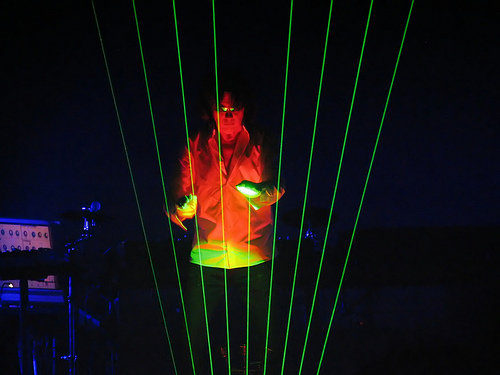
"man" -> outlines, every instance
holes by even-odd
[[[168,214],[173,222],[186,230],[185,220],[195,218],[194,235],[191,253],[191,264],[185,296],[185,303],[188,325],[197,374],[200,368],[207,368],[207,334],[203,297],[204,292],[208,322],[225,320],[224,316],[212,317],[219,303],[224,301],[226,280],[229,289],[233,288],[239,293],[246,307],[247,285],[249,285],[250,330],[252,338],[247,353],[252,362],[261,363],[264,358],[269,290],[269,274],[272,255],[273,213],[272,205],[283,195],[284,189],[280,186],[278,191],[274,165],[275,157],[269,139],[264,133],[253,128],[251,123],[254,107],[252,93],[242,76],[233,72],[222,72],[218,78],[219,102],[216,97],[215,78],[211,78],[202,88],[200,101],[202,117],[207,123],[208,128],[196,134],[190,141],[181,158],[171,191],[171,202],[177,202],[169,210]]]

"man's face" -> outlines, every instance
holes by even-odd
[[[235,108],[233,99],[230,92],[224,92],[217,112],[217,108],[213,108],[213,117],[217,125],[218,130],[222,136],[229,135],[236,135],[241,131],[242,127],[242,123],[244,115],[244,108]]]

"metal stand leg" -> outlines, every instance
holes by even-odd
[[[75,375],[76,373],[75,363],[76,359],[75,346],[75,329],[74,308],[72,298],[72,278],[70,275],[68,278],[68,298],[67,296],[68,304],[68,342],[69,354],[61,358],[68,361],[69,375]]]
[[[70,349],[69,357],[70,355],[69,362],[70,360],[69,373],[71,375],[75,375],[76,371],[75,370],[76,355],[75,350],[75,315],[73,303],[72,298],[72,278],[70,275],[69,280],[69,301],[68,305],[69,317],[69,351]]]
[[[72,278],[70,275],[68,278],[68,295],[67,299],[68,307],[68,346],[69,354],[60,358],[68,362],[68,367],[69,375],[76,375],[75,363],[76,359],[75,346],[75,326],[74,311],[72,291]]]
[[[20,336],[20,357],[21,375],[33,375],[33,369],[32,365],[29,345],[28,332],[27,321],[29,298],[28,283],[27,279],[19,279],[20,291],[20,312],[19,316]]]

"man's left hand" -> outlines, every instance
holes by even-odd
[[[261,183],[256,183],[246,180],[244,180],[237,185],[236,186],[237,190],[245,196],[245,197],[250,198],[254,198],[259,197],[262,193],[263,188],[263,184]]]

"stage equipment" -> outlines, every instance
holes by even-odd
[[[44,221],[37,221],[18,219],[11,219],[1,218],[0,223],[0,275],[2,286],[0,297],[2,304],[6,303],[10,307],[18,305],[19,309],[20,344],[20,358],[21,374],[34,374],[36,367],[36,359],[32,357],[31,345],[28,340],[29,333],[27,324],[28,307],[30,307],[30,296],[34,297],[38,294],[38,300],[44,302],[49,300],[61,302],[61,293],[53,292],[51,296],[38,293],[34,290],[56,290],[56,276],[49,276],[59,272],[66,266],[67,258],[58,256],[51,248],[51,240],[49,223]]]
[[[41,262],[46,261],[51,262],[55,259],[48,259],[50,256],[48,252],[44,252],[37,255],[32,255],[30,250],[45,249],[50,249],[52,245],[49,223],[45,221],[40,221],[17,219],[12,219],[0,218],[0,253],[20,253],[16,256],[3,258],[1,265],[2,271],[6,271],[6,266],[4,262],[10,261],[12,267],[15,267],[15,262],[21,262],[27,266],[29,262],[33,262],[32,266],[34,267],[36,262]],[[57,284],[55,276],[49,274],[44,277],[29,277],[28,288],[57,289]],[[11,283],[13,287],[19,288],[19,282],[17,279],[9,280],[0,280],[1,283]],[[23,251],[23,255],[19,254]],[[0,276],[4,278],[8,276]]]
[[[299,229],[301,232],[300,237],[311,241],[301,242],[301,246],[306,253],[320,253],[323,251],[324,241],[324,235],[327,227],[332,226],[337,219],[337,215],[333,214],[330,220],[330,211],[326,208],[315,206],[308,206],[304,209],[300,207],[289,210],[280,217],[281,222],[293,228]],[[337,235],[335,230],[329,237],[330,242],[330,246],[333,246],[337,240]]]
[[[111,221],[113,217],[100,212],[101,206],[100,202],[92,202],[89,207],[82,207],[80,211],[69,211],[59,215],[62,219],[73,221],[80,221],[82,225],[80,235],[75,239],[65,244],[65,251],[73,267],[67,278],[68,322],[69,328],[68,345],[69,353],[61,358],[68,362],[70,375],[76,374],[76,365],[77,355],[75,345],[75,325],[77,320],[88,328],[101,328],[102,321],[107,321],[114,311],[117,298],[111,296],[113,292],[108,293],[99,285],[103,277],[108,278],[112,276],[102,274],[104,257],[97,258],[95,242],[101,223]],[[111,366],[114,366],[112,358]],[[79,363],[83,363],[80,358]]]
[[[73,280],[78,280],[79,291],[82,279],[86,271],[86,264],[82,264],[83,250],[93,236],[100,223],[111,220],[110,216],[100,213],[100,203],[94,202],[88,207],[82,207],[82,211],[70,211],[61,215],[62,218],[73,221],[81,221],[83,230],[77,238],[64,245],[60,251],[53,250],[50,223],[45,221],[10,219],[0,219],[0,277],[2,284],[0,291],[0,300],[1,312],[10,315],[14,313],[19,314],[19,340],[21,374],[35,375],[38,371],[37,344],[31,339],[38,330],[32,319],[28,321],[29,315],[41,313],[49,316],[64,315],[68,314],[68,350],[62,357],[59,353],[57,358],[66,362],[70,375],[76,374],[75,327],[76,317],[87,318],[89,314],[75,307]],[[55,371],[55,337],[53,347],[54,362],[53,371]],[[64,284],[64,288],[58,286],[59,281]]]
[[[28,297],[30,313],[50,313],[61,308],[65,302],[64,294],[62,290],[56,289],[38,289],[32,288],[28,290]],[[0,294],[0,303],[3,312],[7,310],[20,308],[21,299],[21,292],[20,288],[4,285]]]
[[[84,229],[87,230],[91,227],[96,226],[97,222],[101,223],[108,222],[114,219],[111,216],[101,212],[91,211],[92,208],[88,208],[82,207],[82,211],[68,211],[64,213],[60,214],[61,219],[73,221],[78,221],[82,220],[84,224]]]

